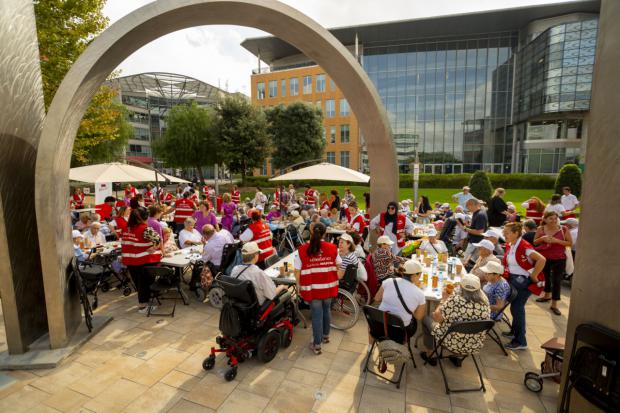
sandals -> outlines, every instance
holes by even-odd
[[[550,307],[550,311],[554,313],[555,315],[560,316],[562,314],[560,310],[559,309],[554,307]]]
[[[537,297],[536,302],[543,303],[551,301],[551,298],[546,298],[540,297],[542,298],[538,298]]]

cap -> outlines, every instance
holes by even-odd
[[[441,208],[449,208],[450,206],[450,204],[448,203],[443,203],[441,206]]]
[[[461,278],[461,283],[460,281],[461,287],[463,289],[471,292],[478,291],[480,288],[480,279],[476,276],[472,274],[467,274]]]
[[[341,241],[342,240],[343,240],[347,241],[353,245],[355,245],[352,236],[346,233],[345,233],[340,236]]]
[[[483,237],[493,237],[498,239],[501,238],[501,233],[500,235],[497,231],[490,229],[481,235],[483,235]]]
[[[295,218],[300,216],[300,215],[299,211],[295,210],[291,211],[290,215]]]
[[[406,199],[400,202],[404,205],[408,205],[410,202],[410,201]]]
[[[437,234],[437,230],[433,228],[433,229],[428,230],[427,235],[430,237],[436,237],[438,233]]]
[[[384,235],[377,238],[377,245],[386,244],[392,246],[394,243],[388,236]]]
[[[478,243],[473,243],[474,246],[480,248],[484,248],[492,252],[495,248],[494,244],[491,241],[487,240],[482,240]]]
[[[480,270],[486,273],[501,274],[505,273],[504,272],[504,266],[498,262],[494,261],[489,261],[485,266],[481,267],[480,266]]]
[[[466,214],[462,213],[456,213],[455,216],[456,219],[467,220],[468,218],[468,216]]]
[[[421,265],[417,261],[412,259],[413,260],[409,260],[404,263],[403,268],[405,274],[414,274],[421,273],[423,270]]]
[[[561,222],[561,224],[566,225],[570,225],[568,226],[574,227],[579,225],[579,220],[575,218],[569,218]]]
[[[470,187],[469,186],[465,186],[461,189],[466,190],[470,190]]]
[[[83,237],[82,233],[78,230],[73,230],[72,233],[72,238],[83,238]]]
[[[252,242],[245,243],[242,248],[242,254],[248,255],[260,252],[260,250],[257,243],[252,241]]]

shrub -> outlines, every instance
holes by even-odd
[[[562,188],[566,186],[570,187],[573,194],[577,197],[581,197],[582,181],[582,176],[580,168],[574,164],[565,164],[561,169],[559,173],[555,182],[555,193],[562,194]]]
[[[486,202],[491,198],[493,190],[491,183],[487,175],[484,171],[476,171],[472,176],[470,180],[469,185],[471,192],[475,197]]]

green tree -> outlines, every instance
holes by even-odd
[[[245,177],[252,169],[261,167],[270,152],[270,139],[267,129],[267,122],[265,114],[262,109],[254,106],[244,98],[230,96],[220,101],[217,107],[217,133],[221,151],[221,158],[231,172],[241,174],[242,182],[245,182]]]
[[[582,183],[582,174],[580,169],[578,165],[572,164],[565,164],[561,169],[556,179],[555,186],[555,193],[562,194],[562,188],[566,186],[570,187],[573,194],[577,197],[581,197]]]
[[[272,154],[271,163],[274,168],[282,168],[305,161],[322,158],[326,142],[323,137],[322,112],[313,105],[305,102],[296,102],[286,106],[280,105],[271,109],[267,113],[269,124],[269,131],[272,137],[274,149]]]
[[[72,157],[72,166],[78,166],[93,163],[110,162],[122,157],[129,139],[133,134],[133,128],[129,122],[125,107],[113,99],[118,95],[115,90],[107,86],[102,86],[99,92],[93,98],[81,122],[74,145]]]
[[[216,140],[216,128],[214,111],[197,105],[195,101],[190,104],[175,106],[170,111],[166,119],[167,128],[163,136],[152,144],[155,156],[163,160],[167,166],[178,168],[196,168],[201,183],[203,179],[202,166],[214,165],[217,161],[219,144]]]
[[[487,202],[491,198],[493,191],[490,180],[487,175],[484,171],[476,171],[471,177],[469,184],[470,190],[473,195],[478,199]]]

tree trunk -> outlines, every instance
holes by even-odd
[[[198,178],[201,186],[202,186],[205,184],[203,175],[202,168],[201,166],[196,166],[196,169],[198,174]]]

